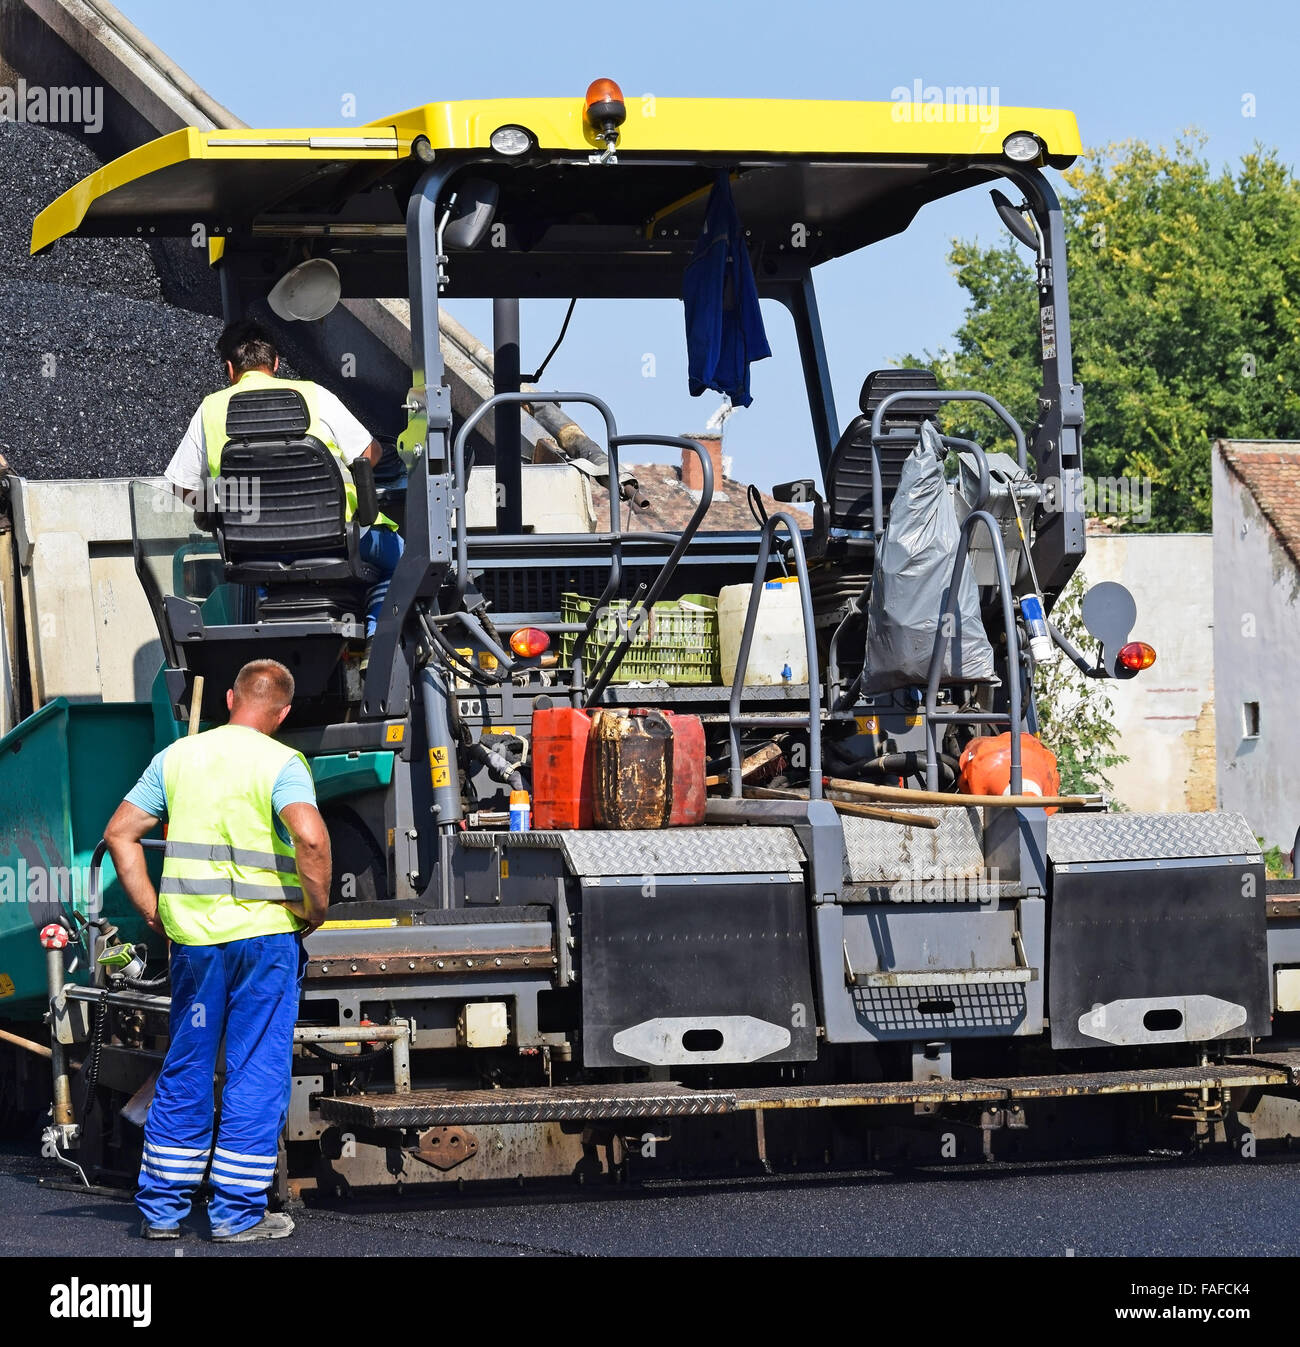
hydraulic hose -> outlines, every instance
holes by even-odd
[[[925,754],[914,751],[907,751],[884,754],[862,763],[858,769],[859,772],[879,772],[884,775],[909,776],[925,769]],[[942,752],[939,756],[939,763],[950,775],[952,780],[956,780],[960,770],[958,759]]]
[[[442,656],[445,662],[472,682],[478,682],[490,684],[501,684],[509,681],[509,674],[492,672],[471,665],[457,652],[455,648],[434,623],[428,621],[424,615],[420,614],[421,627],[426,637]]]
[[[167,985],[169,981],[169,974],[165,972],[153,979],[142,979],[123,977],[118,980],[128,988],[140,991],[151,991]]]
[[[503,754],[478,740],[469,746],[469,754],[485,764],[492,778],[509,786],[512,791],[526,789],[520,769],[520,765]]]

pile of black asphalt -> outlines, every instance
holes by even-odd
[[[206,250],[191,248],[187,240],[150,241],[144,238],[64,239],[34,257],[29,255],[32,222],[41,209],[101,165],[93,153],[78,139],[43,125],[0,122],[0,450],[14,473],[33,478],[128,477],[161,474],[200,399],[223,383],[214,344],[221,327],[216,286],[206,264]]]

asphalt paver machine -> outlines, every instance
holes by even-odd
[[[245,659],[270,655],[292,667],[300,694],[283,736],[308,757],[336,851],[331,920],[309,938],[281,1191],[779,1164],[860,1164],[899,1138],[921,1156],[955,1135],[962,1152],[991,1153],[1008,1128],[1062,1145],[1101,1096],[1125,1103],[1125,1117],[1209,1138],[1290,1115],[1298,1062],[1274,1034],[1300,953],[1290,898],[1267,894],[1261,851],[1244,818],[1224,813],[1153,815],[962,802],[952,763],[976,736],[1014,730],[1008,792],[1024,796],[1019,731],[1036,729],[1026,595],[1053,606],[1083,556],[1083,393],[1073,378],[1063,216],[1050,176],[1082,151],[1071,114],[869,103],[627,99],[610,84],[582,97],[431,104],[362,127],[174,132],[106,165],[36,219],[34,251],[72,235],[190,237],[219,270],[227,318],[247,312],[295,265],[328,259],[347,299],[409,300],[411,354],[400,489],[360,479],[356,522],[344,524],[338,468],[306,435],[300,405],[273,390],[234,399],[220,492],[197,522],[153,482],[132,484],[135,559],[166,654],[151,707],[75,738],[83,758],[57,761],[95,879],[89,903],[27,913],[5,940],[24,942],[26,978],[13,1004],[49,1005],[56,1098],[47,1143],[91,1182],[129,1181],[166,1032],[165,950],[134,922],[96,838],[111,805],[121,783],[83,754],[138,765],[190,723],[219,724],[230,679]],[[695,440],[623,432],[599,387],[571,391],[522,388],[508,349],[520,299],[676,299],[720,174],[730,187],[759,293],[791,313],[813,432],[797,478],[772,489],[790,503],[740,532],[708,529],[714,464]],[[987,185],[1005,222],[1033,252],[1042,376],[1036,424],[1022,427],[989,390],[940,389],[928,370],[865,371],[860,406],[847,420],[835,408],[813,281],[818,266],[904,231],[926,203]],[[960,401],[1007,452],[949,434],[962,525],[949,592],[970,569],[996,671],[976,684],[941,677],[949,624],[939,623],[929,677],[869,696],[864,631],[874,568],[908,458]],[[699,717],[710,786],[699,819],[676,827],[508,827],[510,795],[532,783],[534,717],[550,708]],[[735,584],[750,591],[736,673],[728,680],[620,679],[644,612]],[[491,298],[503,333],[495,395],[468,416],[453,415],[439,342],[440,303]],[[642,446],[699,456],[696,511],[679,531],[637,528],[626,464]],[[805,680],[746,681],[761,595],[776,578],[798,586]],[[355,529],[380,508],[400,519],[406,546],[366,657]],[[523,462],[519,421],[542,403],[579,411],[602,429],[599,452]],[[1116,594],[1093,604],[1095,654],[1057,643],[1092,675],[1123,677],[1133,615]],[[559,481],[608,491],[599,521],[542,533],[532,506]],[[919,800],[852,805],[854,784],[892,782]],[[36,931],[55,923],[42,965]]]

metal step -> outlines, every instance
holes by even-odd
[[[847,980],[853,985],[869,987],[938,987],[960,985],[1001,985],[1033,982],[1037,977],[1034,969],[1013,967],[984,969],[936,969],[920,971],[903,971],[895,970],[856,972]]]
[[[320,1098],[319,1109],[325,1121],[361,1128],[426,1128],[430,1126],[686,1116],[784,1109],[986,1102],[1261,1086],[1290,1085],[1292,1068],[1253,1058],[1218,1066],[1085,1073],[1016,1078],[830,1085],[797,1085],[699,1091],[671,1083],[558,1086],[547,1089],[441,1090]]]
[[[1242,1064],[1251,1067],[1271,1069],[1286,1073],[1288,1085],[1300,1085],[1300,1050],[1293,1049],[1261,1053],[1254,1053],[1248,1056],[1229,1058],[1230,1062]]]
[[[702,1115],[736,1111],[734,1095],[729,1092],[692,1090],[672,1083],[563,1086],[533,1089],[465,1090],[429,1090],[398,1094],[322,1097],[319,1102],[321,1116],[328,1121],[360,1127],[419,1127],[480,1123],[508,1123]]]

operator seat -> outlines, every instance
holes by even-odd
[[[848,556],[873,553],[871,421],[875,410],[886,396],[896,392],[938,390],[937,378],[931,369],[881,369],[868,374],[860,391],[860,414],[849,423],[832,453],[826,476],[827,524],[832,538],[842,539]],[[919,441],[921,423],[938,413],[938,398],[891,407],[884,417],[877,447],[882,489],[882,528],[887,522],[903,464]]]
[[[258,618],[264,621],[335,621],[364,612],[365,589],[380,577],[376,568],[359,559],[360,529],[374,521],[377,510],[372,468],[364,458],[350,466],[358,503],[353,520],[347,522],[345,484],[339,462],[324,444],[307,433],[310,415],[297,389],[254,389],[230,398],[225,426],[229,439],[222,452],[215,513],[211,517],[229,582],[258,587]]]
[[[227,434],[209,512],[195,521],[215,534],[229,596],[222,586],[201,603],[175,593],[163,595],[157,618],[168,661],[166,676],[169,700],[178,719],[187,715],[198,675],[203,677],[202,720],[224,719],[224,697],[239,669],[250,659],[269,657],[288,665],[296,680],[296,697],[286,726],[329,725],[343,720],[361,692],[351,681],[346,654],[365,638],[366,590],[380,577],[377,569],[359,559],[359,531],[377,516],[371,464],[361,458],[351,468],[358,498],[353,520],[347,521],[345,479],[337,459],[323,443],[307,433],[310,415],[298,390],[275,388],[235,394],[227,407]]]

